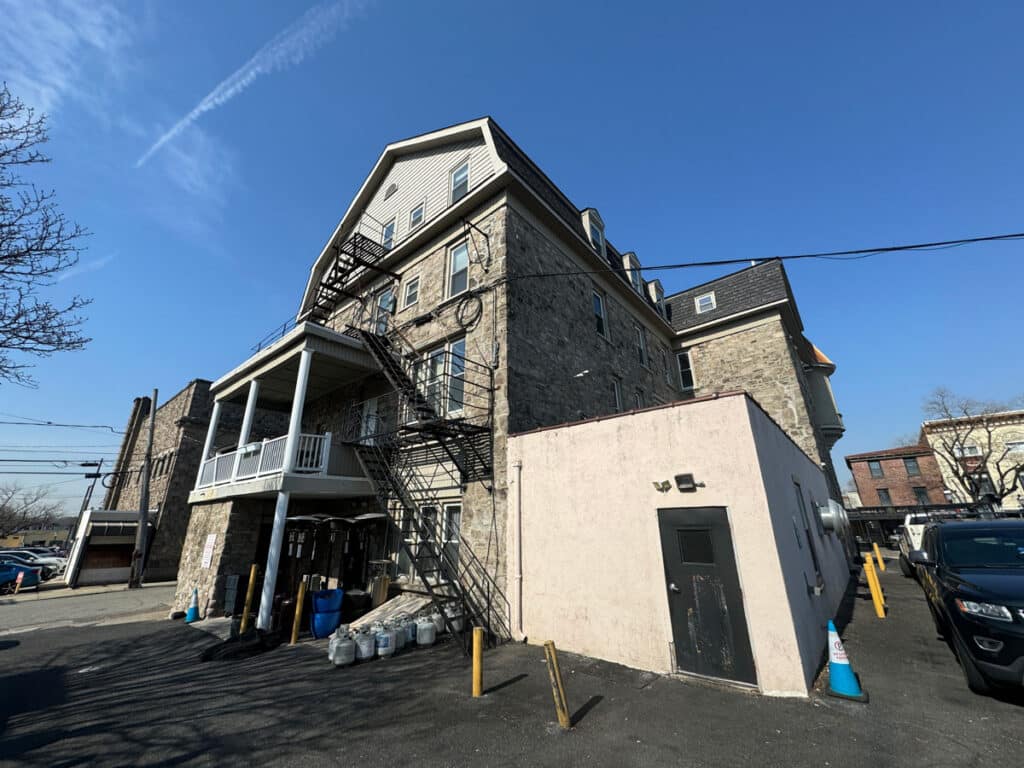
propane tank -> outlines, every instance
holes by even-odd
[[[395,652],[397,653],[403,650],[406,644],[406,634],[403,622],[403,620],[399,619],[392,623],[391,628],[395,633]]]
[[[375,632],[376,651],[379,658],[386,658],[391,656],[395,653],[396,639],[396,632],[388,626],[381,624],[377,624]]]
[[[332,641],[335,645],[334,653],[332,661],[336,667],[351,665],[355,661],[357,648],[356,643],[351,636],[346,631],[345,635],[332,637]]]
[[[418,646],[423,647],[430,646],[435,642],[437,630],[434,621],[429,617],[418,619],[416,630],[416,642]]]
[[[354,638],[356,646],[356,658],[360,661],[368,660],[373,658],[375,654],[375,636],[371,633],[364,630],[357,633]]]
[[[464,618],[461,610],[459,606],[451,605],[445,607],[445,613],[454,632],[459,633],[462,631],[464,623]]]
[[[408,617],[405,622],[406,641],[409,646],[415,645],[416,639],[416,620]]]
[[[430,618],[434,624],[436,635],[439,635],[443,633],[445,628],[444,619],[439,611],[436,611],[431,614]]]

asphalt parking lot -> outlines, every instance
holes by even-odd
[[[563,653],[561,662],[575,727],[566,734],[557,729],[542,648],[510,644],[485,654],[485,698],[470,698],[470,668],[451,644],[345,669],[331,669],[321,649],[310,643],[243,660],[199,663],[196,655],[212,638],[171,621],[47,630],[0,638],[0,765],[274,765],[435,766],[592,765],[621,766],[948,766],[1017,764],[1024,748],[1024,698],[981,698],[967,690],[951,652],[934,634],[919,588],[892,567],[882,577],[891,611],[887,620],[876,620],[862,588],[843,632],[850,657],[872,699],[867,706],[815,695],[809,701],[771,699],[647,674]]]

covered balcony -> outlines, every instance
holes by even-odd
[[[306,402],[316,400],[379,370],[379,366],[358,339],[306,322],[299,325],[212,384],[214,404],[195,488],[188,497],[191,504],[241,496],[271,496],[282,491],[300,497],[338,497],[371,495],[373,491],[358,462],[353,449],[331,433],[302,431],[302,417]],[[214,453],[213,448],[224,409],[227,404],[244,405],[244,413],[235,448]],[[289,413],[288,432],[260,440],[250,440],[257,410]]]

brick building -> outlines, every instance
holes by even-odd
[[[349,589],[361,581],[328,554],[358,541],[363,552],[396,559],[396,578],[455,571],[459,579],[433,587],[469,606],[498,633],[507,635],[510,541],[508,438],[531,430],[653,407],[730,390],[746,390],[823,475],[829,497],[840,498],[829,451],[844,429],[828,381],[836,366],[807,339],[782,263],[770,261],[666,298],[658,280],[646,281],[637,254],[618,249],[598,210],[577,207],[490,118],[483,118],[388,145],[313,264],[291,331],[214,382],[210,435],[219,433],[221,415],[230,405],[249,413],[258,407],[288,415],[288,433],[257,444],[244,421],[233,437],[238,449],[215,455],[209,437],[190,500],[193,511],[179,577],[178,605],[196,585],[213,611],[224,606],[226,576],[247,574],[250,563],[266,564],[258,624],[268,627],[279,571],[286,582],[300,541],[295,518],[330,517],[331,540],[320,530],[318,573]],[[387,510],[394,529],[374,527],[373,510]],[[809,507],[828,501],[820,491]]]
[[[903,506],[947,503],[942,473],[934,454],[928,446],[912,445],[845,456],[845,461],[853,476],[862,505],[866,507]]]
[[[177,576],[181,551],[189,521],[188,495],[194,486],[210,419],[213,402],[209,380],[195,379],[157,408],[155,420],[150,485],[150,521],[153,525],[145,574],[146,581],[174,580]],[[103,504],[106,510],[136,511],[140,509],[141,481],[148,430],[151,397],[138,397],[134,401],[113,471],[105,475],[107,488]],[[242,414],[239,408],[230,408],[225,412],[214,446],[223,448],[223,440],[238,430]],[[278,414],[262,415],[255,430],[262,435],[267,430],[276,434],[283,424]]]

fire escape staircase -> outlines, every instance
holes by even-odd
[[[494,607],[504,601],[491,574],[464,543],[452,548],[438,541],[436,515],[443,515],[443,506],[431,484],[424,476],[424,459],[435,464],[448,460],[454,467],[459,485],[493,476],[489,413],[485,425],[463,418],[450,418],[415,386],[402,362],[413,355],[402,355],[396,335],[389,338],[367,330],[355,331],[380,366],[385,377],[396,391],[404,414],[389,431],[353,443],[360,464],[373,485],[380,504],[398,530],[401,546],[426,594],[438,608],[450,633],[459,639],[466,653],[470,652],[470,637],[454,631],[453,617],[461,614],[468,624],[484,627],[492,644],[498,637],[508,637],[507,612]]]
[[[368,269],[397,278],[398,274],[381,268],[376,265],[387,253],[387,249],[374,239],[356,231],[340,245],[333,245],[334,259],[318,285],[307,318],[318,323],[325,323],[338,303],[345,298],[358,298],[357,294],[351,292],[349,284],[359,269]]]

